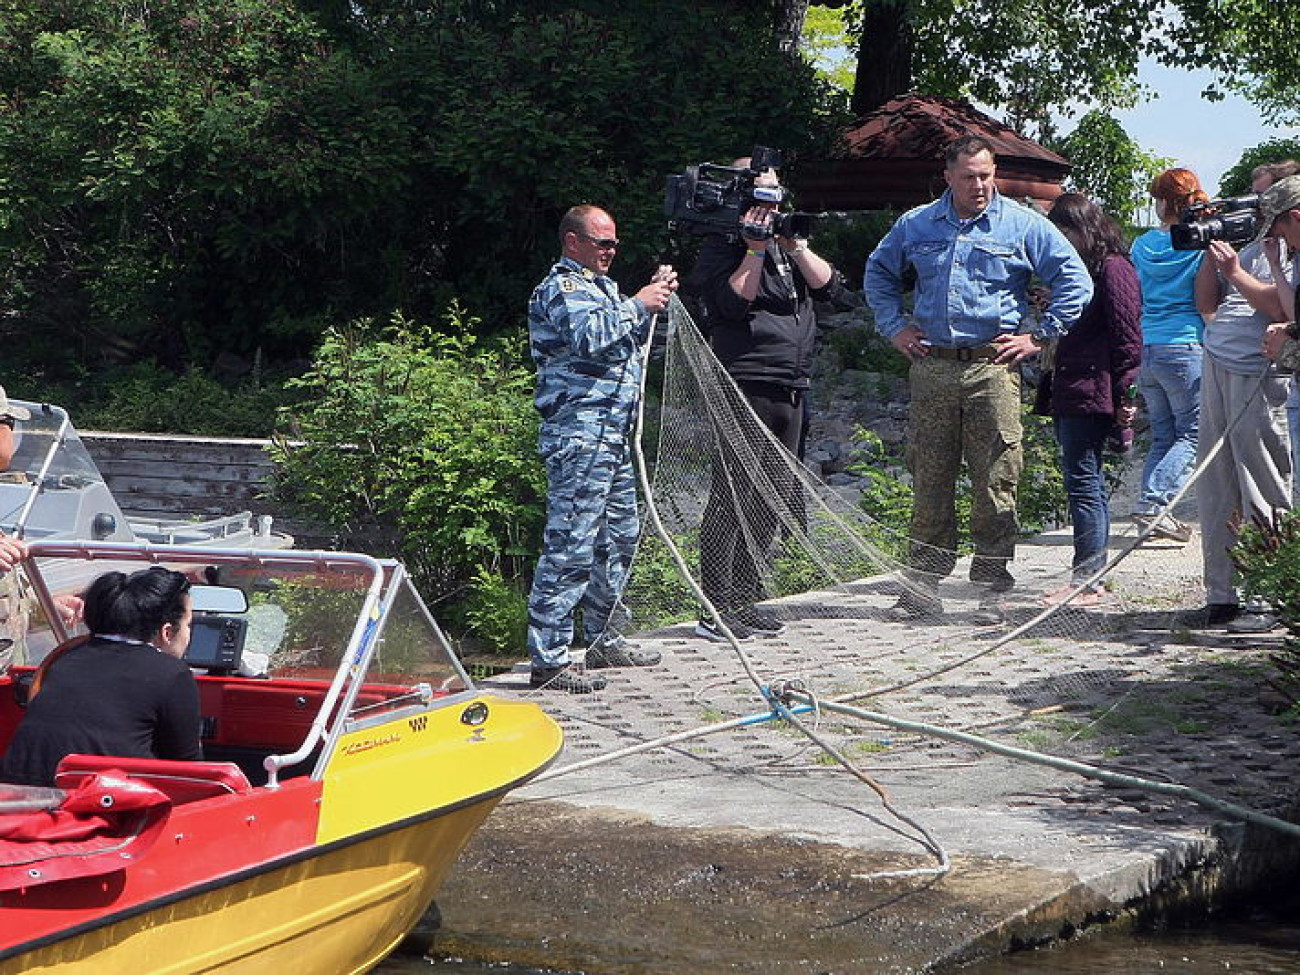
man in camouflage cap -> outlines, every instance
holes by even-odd
[[[535,404],[541,416],[540,447],[548,478],[547,518],[541,554],[529,599],[528,647],[531,660],[531,686],[584,694],[605,687],[604,677],[572,670],[570,652],[577,610],[581,608],[587,668],[654,665],[660,655],[639,650],[604,632],[626,581],[639,530],[630,439],[642,369],[641,348],[650,334],[652,315],[666,308],[678,283],[672,268],[662,267],[651,282],[629,299],[607,275],[619,243],[613,218],[598,206],[578,205],[567,212],[558,227],[562,256],[534,292],[529,305],[530,350],[538,371]]]
[[[1262,194],[1260,200],[1260,236],[1284,239],[1291,254],[1300,253],[1300,174],[1280,180]],[[1300,326],[1293,320],[1285,323],[1279,322],[1271,326],[1264,336],[1264,351],[1282,370],[1300,373]],[[1294,282],[1281,277],[1276,281],[1284,313],[1292,319],[1296,318]]]

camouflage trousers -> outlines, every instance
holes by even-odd
[[[0,673],[10,666],[19,666],[29,663],[27,657],[26,636],[29,613],[29,604],[15,570],[0,574]]]
[[[970,571],[972,581],[997,585],[1010,585],[1007,563],[1013,558],[1018,528],[1016,508],[1018,482],[1023,465],[1019,370],[985,361],[960,362],[931,356],[913,363],[910,370],[911,397],[906,461],[913,478],[914,501],[909,562],[915,570],[938,579],[949,575],[955,566],[958,541],[956,492],[961,463],[965,460],[971,487],[970,533],[976,553]]]
[[[576,611],[581,610],[585,641],[590,644],[603,632],[626,583],[639,533],[635,472],[626,435],[585,428],[558,431],[543,429],[540,444],[548,479],[547,516],[541,553],[529,599],[528,649],[534,667],[556,667],[569,663],[569,648],[574,636]]]

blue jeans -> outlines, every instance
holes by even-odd
[[[1201,344],[1144,345],[1138,386],[1144,400],[1150,425],[1152,442],[1144,465],[1141,493],[1137,505],[1137,513],[1149,514],[1163,508],[1180,490],[1195,466],[1198,435],[1202,357]]]
[[[1103,469],[1103,450],[1113,419],[1110,415],[1063,415],[1055,417],[1055,432],[1062,454],[1062,467],[1072,526],[1074,547],[1073,579],[1076,584],[1081,583],[1104,565],[1110,526],[1110,521]]]

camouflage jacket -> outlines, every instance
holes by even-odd
[[[1292,323],[1288,328],[1289,337],[1284,343],[1276,360],[1277,367],[1280,371],[1287,372],[1300,373],[1300,336],[1297,336],[1297,331],[1296,323]]]
[[[538,371],[535,404],[545,425],[597,424],[613,423],[625,432],[639,388],[642,365],[639,352],[649,333],[651,318],[641,301],[624,296],[610,277],[598,275],[568,258],[562,258],[534,291],[528,307],[530,350]]]

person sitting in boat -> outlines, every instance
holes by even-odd
[[[181,659],[189,643],[192,614],[187,576],[156,566],[129,574],[113,571],[96,578],[84,593],[84,619],[90,633],[61,645],[38,669],[25,715],[0,766],[0,780],[27,785],[52,786],[57,764],[69,753],[201,761],[199,695],[193,675]]]

